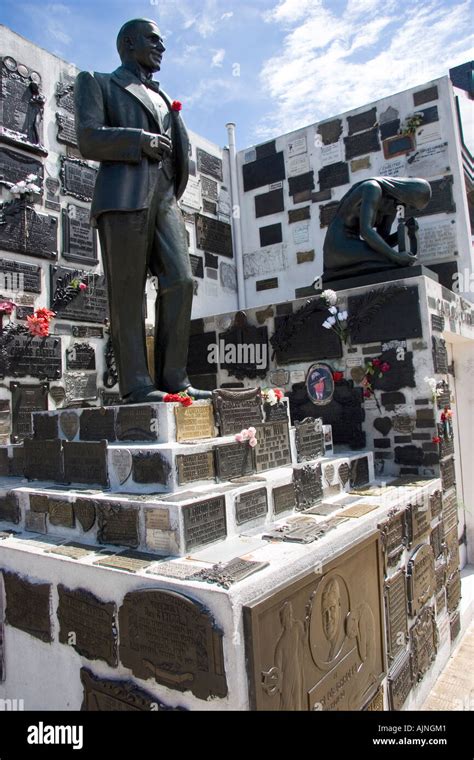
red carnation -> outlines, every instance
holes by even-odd
[[[441,438],[438,436],[433,436],[432,441],[432,443],[436,444],[440,444],[441,442]]]
[[[274,392],[279,402],[283,397],[285,395],[281,389],[274,389]]]
[[[171,109],[174,111],[179,112],[182,110],[182,104],[180,101],[176,100],[174,100],[171,105]]]
[[[343,372],[339,371],[334,371],[333,374],[333,378],[335,382],[339,382],[343,380],[344,374],[343,376]]]

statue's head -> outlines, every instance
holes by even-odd
[[[122,63],[132,61],[138,63],[142,69],[150,73],[160,71],[162,58],[165,49],[159,28],[155,22],[147,19],[140,18],[130,20],[123,25],[120,30],[117,37],[117,47]]]
[[[388,177],[383,176],[374,178],[382,187],[385,193],[401,205],[410,206],[418,210],[425,208],[429,203],[431,196],[431,187],[428,181],[422,178]]]
[[[341,593],[338,581],[334,578],[329,581],[322,596],[322,623],[323,631],[327,639],[331,642],[335,640],[340,630],[341,618]]]

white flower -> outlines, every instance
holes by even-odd
[[[18,188],[26,188],[26,182],[23,180],[22,180],[18,182],[16,186]]]
[[[327,289],[329,290],[324,290],[321,295],[326,301],[329,305],[334,306],[337,302],[337,295],[335,291],[333,290]]]
[[[323,322],[322,325],[324,328],[329,329],[331,328],[331,325],[328,320],[327,320]]]
[[[41,192],[41,188],[35,184],[30,184],[29,187],[29,191],[32,192],[39,193]]]
[[[348,314],[347,310],[343,310],[343,311],[339,313],[339,317],[338,318],[342,321],[343,321],[347,320],[348,316]]]
[[[34,182],[38,179],[38,176],[35,174],[29,174],[26,178],[27,181]]]
[[[270,405],[274,405],[278,403],[278,399],[274,391],[275,390],[269,390],[266,395],[266,400]]]
[[[332,315],[336,315],[338,312],[338,308],[335,306],[330,306],[328,310]]]
[[[332,316],[328,318],[327,321],[331,327],[332,326],[335,324],[336,324],[336,318],[333,316]]]

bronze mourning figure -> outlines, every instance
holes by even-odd
[[[121,396],[129,403],[162,401],[166,393],[185,391],[196,398],[209,398],[211,392],[192,389],[186,370],[193,290],[193,284],[184,221],[177,202],[184,192],[188,180],[189,140],[182,118],[158,83],[151,76],[160,69],[165,47],[157,24],[145,19],[134,19],[123,25],[117,37],[117,47],[122,63],[112,74],[80,72],[75,87],[76,118],[78,145],[84,158],[100,162],[91,211],[92,224],[98,227],[108,288],[112,342],[117,366]],[[156,306],[155,335],[155,383],[148,370],[143,304],[148,271],[157,276],[159,285]]]

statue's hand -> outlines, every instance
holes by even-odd
[[[164,135],[160,135],[147,132],[143,132],[141,142],[142,151],[151,158],[158,161],[161,161],[172,153],[172,144],[170,139]]]
[[[413,235],[417,231],[419,230],[419,225],[417,220],[413,217],[409,217],[409,218],[405,220],[405,225],[407,229],[407,231],[409,235]]]
[[[400,264],[413,265],[417,260],[417,256],[406,251],[402,252],[394,252],[394,256],[393,260]]]

